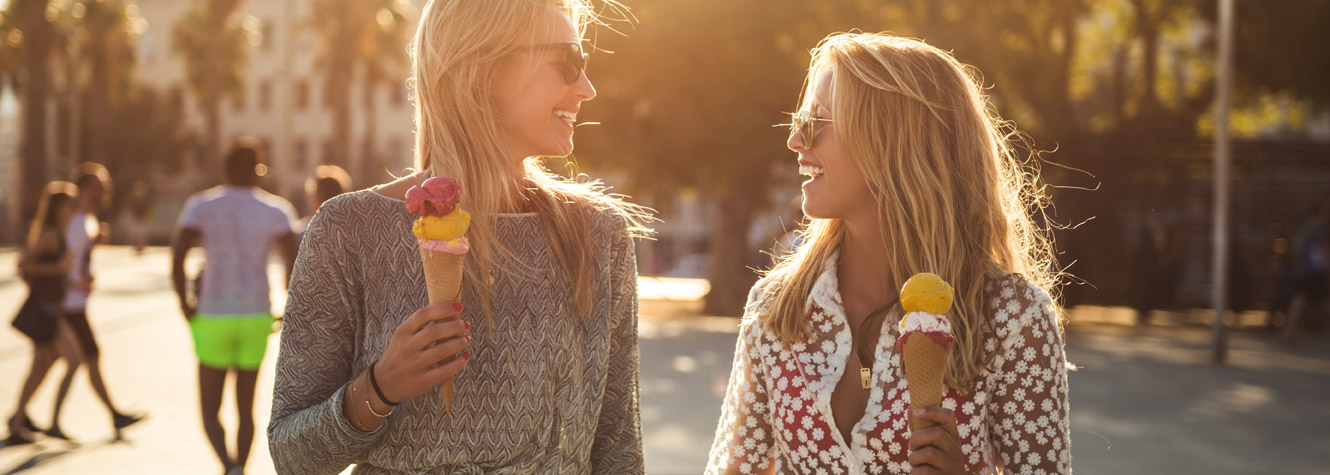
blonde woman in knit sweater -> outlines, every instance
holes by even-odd
[[[597,93],[585,73],[585,28],[597,19],[586,0],[435,0],[425,6],[413,47],[417,172],[400,180],[328,200],[311,221],[293,274],[282,337],[269,438],[276,467],[282,473],[335,473],[354,463],[359,473],[642,473],[643,467],[639,417],[636,273],[633,239],[641,230],[642,210],[590,184],[564,180],[544,170],[538,157],[569,155],[578,109]],[[461,205],[473,215],[460,302],[429,305],[423,273],[404,198],[406,191],[431,176],[451,176],[462,184]],[[439,382],[455,378],[455,406],[446,414]]]

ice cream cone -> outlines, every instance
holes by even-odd
[[[449,177],[430,177],[420,184],[409,189],[405,195],[407,211],[420,217],[412,223],[412,232],[418,240],[430,304],[459,302],[464,262],[469,246],[463,234],[468,230],[471,215],[457,205],[461,194],[461,185]],[[454,379],[450,378],[443,382],[441,389],[444,397],[446,413],[451,413],[454,400]]]
[[[445,252],[436,252],[421,248],[420,250],[430,304],[446,302],[456,302],[460,294],[465,255],[457,255]]]
[[[906,336],[902,349],[902,362],[910,399],[910,408],[920,408],[932,406],[940,406],[944,389],[944,377],[946,366],[947,349],[941,346],[925,334],[916,332]],[[914,431],[938,424],[911,416],[911,426]]]
[[[465,255],[457,255],[445,252],[436,252],[421,248],[420,251],[430,304],[459,301]],[[450,378],[442,383],[442,391],[445,403],[445,411],[450,414],[453,406],[455,389],[454,380]]]

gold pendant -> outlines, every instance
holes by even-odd
[[[871,370],[868,368],[861,368],[860,370],[861,384],[863,389],[869,389],[871,385]]]

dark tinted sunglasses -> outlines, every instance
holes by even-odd
[[[808,109],[804,109],[792,114],[792,122],[790,125],[792,133],[798,133],[804,147],[811,147],[813,139],[816,134],[815,124],[818,122],[832,122],[832,120],[813,116]]]
[[[579,43],[573,42],[568,42],[564,43],[556,43],[542,44],[519,47],[518,50],[542,51],[545,50],[561,50],[564,56],[562,70],[565,81],[569,84],[575,84],[583,73],[588,57],[583,51]]]

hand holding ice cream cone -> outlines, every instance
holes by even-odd
[[[430,304],[459,302],[465,255],[469,250],[469,244],[464,235],[470,224],[470,214],[458,206],[462,186],[449,177],[433,177],[426,180],[419,186],[412,186],[405,195],[408,211],[420,216],[413,224],[412,230],[418,241]],[[454,380],[448,379],[442,385],[446,412],[451,413],[454,397]]]

